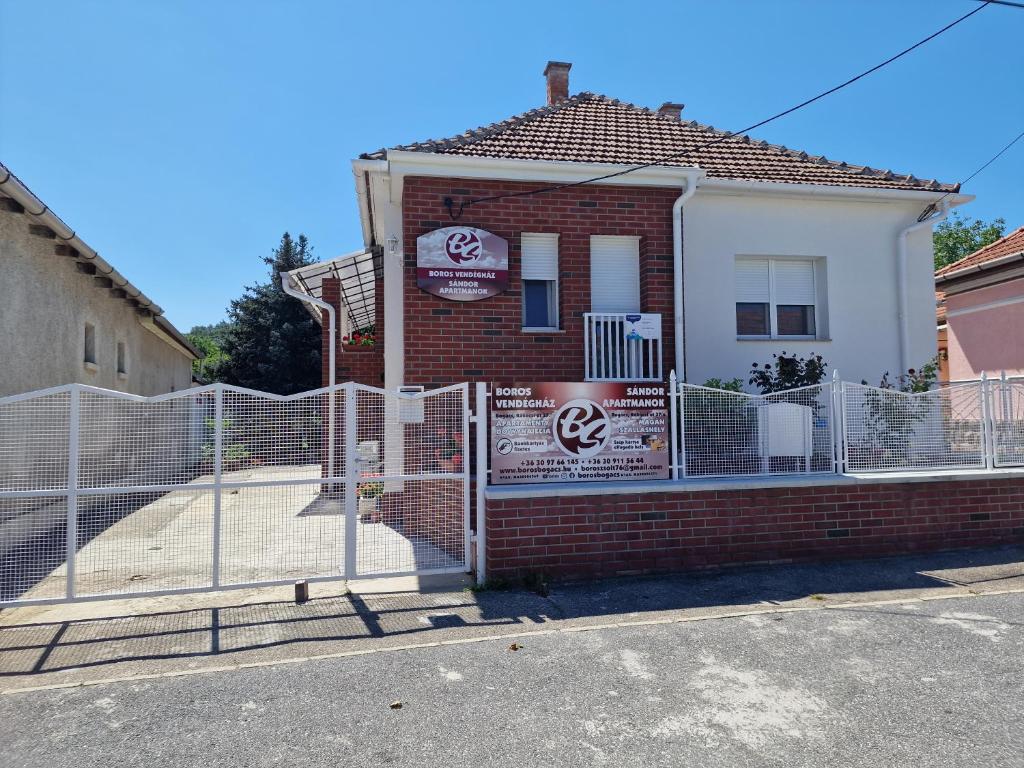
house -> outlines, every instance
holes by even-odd
[[[951,380],[976,379],[984,373],[998,376],[1004,371],[1009,375],[1024,375],[1024,338],[1021,333],[1024,323],[1024,226],[997,241],[935,272],[938,309],[937,322],[941,359]]]
[[[191,363],[200,355],[163,315],[163,310],[92,249],[27,188],[4,164],[0,165],[0,313],[0,397],[72,383],[81,383],[141,395],[154,395],[191,387]]]
[[[971,200],[954,185],[837,161],[719,130],[684,118],[682,104],[668,103],[653,111],[593,93],[569,94],[569,63],[549,62],[545,70],[547,105],[461,135],[370,152],[352,162],[364,242],[362,250],[291,273],[290,290],[339,320],[335,378],[375,384],[436,386],[462,381],[664,381],[673,369],[684,382],[747,377],[752,363],[768,361],[774,352],[819,353],[847,379],[877,381],[885,371],[904,371],[936,356],[931,229],[949,208]],[[350,331],[375,325],[375,346],[345,344]],[[325,332],[325,384],[329,379],[329,326]]]

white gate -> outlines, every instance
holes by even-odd
[[[0,605],[44,603],[191,592],[314,581],[469,571],[469,478],[464,447],[469,425],[468,384],[413,394],[401,394],[350,383],[290,396],[281,396],[219,384],[148,398],[76,384],[0,399]]]

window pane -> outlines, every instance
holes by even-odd
[[[814,305],[777,305],[777,334],[782,335],[798,335],[813,336],[815,332]]]
[[[523,285],[524,327],[546,328],[555,327],[554,319],[551,315],[551,306],[550,293],[553,284],[549,281],[535,280],[524,280]]]
[[[768,303],[761,303],[739,302],[736,306],[737,335],[769,335],[768,320]]]

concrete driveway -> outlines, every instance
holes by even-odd
[[[171,492],[113,494],[85,500],[78,524],[84,542],[76,554],[76,591],[78,595],[136,594],[178,588],[205,588],[212,584],[214,509],[214,491],[195,489],[191,485],[212,483],[213,476],[201,476]],[[220,576],[222,585],[336,576],[342,573],[345,549],[345,512],[343,499],[321,496],[319,484],[295,484],[225,489],[221,501]],[[358,573],[369,575],[458,567],[460,562],[425,538],[405,534],[400,526],[365,520],[358,523],[356,551]],[[321,465],[260,467],[223,473],[225,482],[313,480],[320,478]],[[67,567],[62,563],[19,596],[27,599],[60,597],[66,591]],[[443,531],[457,545],[461,544],[462,528]],[[45,555],[64,554],[58,543]]]
[[[303,606],[234,595],[213,607],[151,606],[147,613],[127,604],[60,618],[53,610],[97,610],[93,605],[0,613],[0,716],[6,766],[109,765],[112,761],[156,765],[520,765],[1021,766],[1024,740],[1024,548],[1003,549],[819,566],[798,566],[558,586],[546,597],[526,592],[433,591],[322,596]]]

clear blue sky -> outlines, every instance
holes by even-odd
[[[267,274],[262,262],[285,230],[306,233],[322,259],[362,246],[349,161],[366,150],[464,131],[543,104],[542,68],[548,59],[572,61],[570,91],[591,90],[645,106],[684,101],[684,115],[724,129],[738,129],[873,65],[974,7],[974,0],[734,0],[630,3],[610,2],[441,2],[437,3],[234,1],[117,2],[0,0],[0,159],[118,269],[165,308],[169,319],[183,329],[224,318],[229,300]],[[756,137],[836,158],[952,182],[965,177],[1024,127],[1024,69],[1020,61],[1024,10],[991,6],[917,52],[839,94],[756,132]],[[1024,225],[1024,140],[964,190],[979,198],[963,210],[976,218],[1004,217],[1010,227]]]

